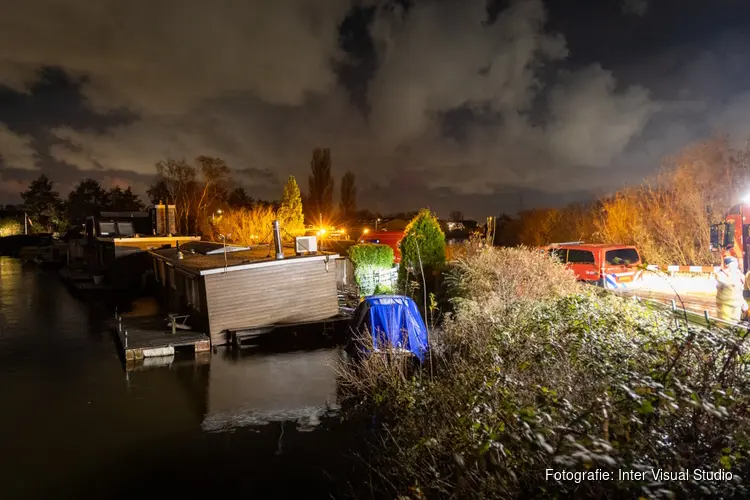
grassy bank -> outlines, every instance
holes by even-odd
[[[739,332],[707,330],[677,322],[672,315],[578,285],[568,270],[540,253],[518,249],[471,250],[451,271],[447,281],[455,310],[432,336],[434,348],[431,367],[410,374],[400,365],[377,357],[358,367],[342,367],[351,414],[375,412],[379,423],[372,443],[373,455],[367,460],[379,492],[387,496],[482,498],[599,498],[668,497],[673,494],[725,497],[745,493],[740,477],[745,475],[750,436],[747,348]],[[547,478],[546,469],[584,472],[600,470],[618,476],[618,471],[690,470],[686,481],[574,481],[557,482]],[[693,476],[694,469],[709,471],[732,470],[733,480],[708,481]]]

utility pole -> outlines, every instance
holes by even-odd
[[[26,235],[28,234],[27,227],[27,219],[28,217],[25,211],[24,214],[24,235]]]

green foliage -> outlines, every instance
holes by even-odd
[[[393,292],[393,287],[387,284],[382,283],[378,283],[375,287],[374,292],[375,295],[383,295],[392,294]]]
[[[392,248],[386,245],[376,244],[358,244],[349,247],[348,251],[349,259],[353,263],[355,280],[360,289],[361,295],[367,295],[383,293],[392,293],[392,287],[390,283],[379,283],[377,279],[378,272],[393,268],[394,253]]]
[[[296,236],[304,234],[305,230],[302,200],[300,191],[294,176],[289,176],[288,180],[284,187],[280,207],[277,214],[284,233],[285,237]]]
[[[346,220],[350,219],[355,213],[357,209],[356,199],[357,189],[355,183],[355,176],[351,171],[347,171],[342,178],[340,198],[340,212],[342,217]]]
[[[0,219],[0,237],[3,237],[21,234],[23,233],[23,224],[15,218],[8,217]]]
[[[390,269],[393,265],[394,257],[394,253],[392,248],[386,245],[376,244],[358,244],[350,247],[348,251],[349,258],[356,268],[360,267],[372,269]]]
[[[130,187],[124,190],[118,186],[106,191],[97,180],[88,178],[79,182],[69,194],[65,206],[65,215],[69,223],[79,225],[85,222],[86,217],[102,211],[138,211],[143,210],[144,206],[139,197],[133,193]]]
[[[61,203],[58,192],[54,188],[54,184],[46,175],[42,174],[38,178],[31,182],[27,190],[21,193],[24,209],[35,224],[33,229],[40,230],[47,230],[51,229],[51,219],[59,214]]]
[[[381,473],[392,497],[418,486],[430,497],[499,498],[592,498],[746,497],[748,492],[742,483],[750,470],[750,420],[745,411],[750,405],[750,349],[743,340],[747,332],[688,328],[671,316],[596,289],[566,283],[572,277],[553,269],[564,267],[534,251],[488,249],[465,257],[451,276],[455,312],[435,334],[441,342],[433,347],[432,368],[410,375],[375,357],[356,370],[347,372],[345,390],[368,411],[375,407],[383,422],[372,443],[375,452],[370,466]],[[606,471],[659,469],[692,472],[687,481],[590,481],[557,483],[545,480],[545,469],[581,472],[598,469]],[[696,468],[711,472],[731,468],[735,481],[699,481],[691,474]],[[547,287],[540,287],[538,274],[553,273]],[[511,284],[497,292],[494,288],[507,279]]]
[[[445,236],[435,215],[428,209],[422,209],[410,222],[406,227],[404,238],[400,241],[401,261],[399,268],[399,281],[403,287],[407,278],[407,270],[416,276],[421,276],[422,267],[426,276],[439,272],[444,266],[446,259],[446,247]]]

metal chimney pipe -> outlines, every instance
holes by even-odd
[[[280,226],[278,220],[273,220],[273,227],[274,243],[276,255],[276,260],[280,260],[284,259],[284,256],[282,248],[282,242],[280,234]]]

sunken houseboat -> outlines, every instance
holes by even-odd
[[[283,247],[276,227],[273,247],[267,245],[247,247],[208,242],[189,242],[176,247],[150,251],[157,280],[170,310],[189,315],[192,328],[208,332],[213,346],[222,345],[236,340],[238,335],[300,324],[322,322],[338,316],[339,312],[336,265],[338,254],[330,252],[299,252],[299,243],[293,248]]]

